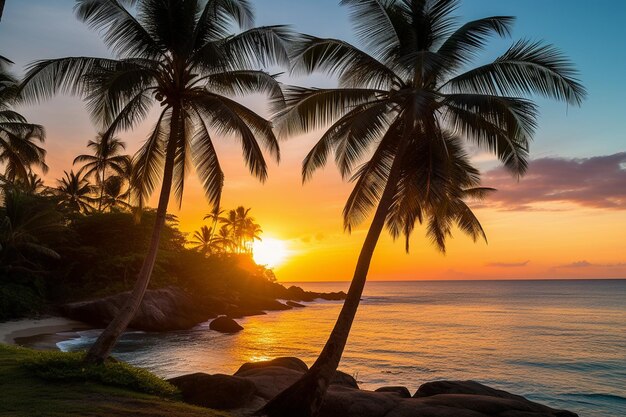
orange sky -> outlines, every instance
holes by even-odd
[[[626,57],[604,52],[621,49],[626,30],[614,8],[589,8],[585,2],[574,2],[568,9],[549,2],[466,1],[460,11],[465,19],[493,15],[518,15],[514,38],[546,39],[560,46],[577,63],[590,96],[581,109],[541,101],[541,121],[530,155],[539,163],[520,184],[493,176],[502,192],[494,196],[499,205],[475,209],[488,234],[489,244],[475,243],[458,233],[449,243],[447,256],[440,255],[416,230],[410,255],[405,255],[403,242],[392,243],[387,236],[382,238],[372,263],[370,279],[394,279],[626,278],[626,252],[623,245],[626,232],[626,138],[622,101],[626,90],[622,77],[626,68]],[[252,212],[268,236],[284,240],[290,249],[288,261],[274,269],[280,281],[350,280],[367,223],[350,235],[342,232],[341,209],[351,187],[343,182],[332,163],[305,186],[300,185],[300,163],[315,140],[315,133],[282,143],[282,165],[270,164],[269,180],[263,185],[252,179],[243,166],[240,150],[232,141],[222,140],[216,144],[226,176],[223,206],[229,208],[241,205],[252,208]],[[26,2],[8,2],[0,33],[5,42],[1,52],[15,62],[14,73],[21,74],[26,64],[36,59],[74,55],[107,55],[100,37],[73,17],[73,0],[34,0]],[[33,122],[44,124],[47,130],[48,163],[51,169],[45,180],[52,186],[76,155],[86,151],[85,144],[96,135],[83,104],[73,98],[59,97],[43,104],[18,109]],[[347,12],[333,1],[321,8],[307,0],[290,0],[287,7],[257,7],[260,24],[292,23],[297,30],[318,35],[353,40]],[[182,229],[188,233],[199,227],[208,208],[198,183],[191,177],[187,182],[182,211],[171,205],[171,211],[179,215]],[[139,147],[151,122],[140,128],[120,135],[132,153]],[[321,87],[333,82],[320,74],[307,79],[286,79],[290,83]],[[510,45],[510,40],[494,41],[485,56],[493,56]],[[494,168],[493,160],[479,153],[475,158],[485,170]],[[261,97],[244,101],[260,112],[264,111]],[[553,17],[556,12],[566,24],[555,26]],[[578,27],[596,25],[594,30],[578,31]],[[556,195],[563,195],[564,203],[554,202]],[[583,191],[575,192],[579,184],[584,184]]]
[[[436,251],[423,236],[423,230],[416,229],[409,254],[404,254],[404,242],[394,242],[386,235],[382,238],[372,263],[370,279],[383,280],[439,279],[616,278],[626,276],[623,249],[623,241],[626,224],[624,211],[588,208],[571,203],[549,204],[537,204],[532,210],[510,211],[492,208],[477,208],[476,212],[488,234],[489,244],[472,241],[458,232],[449,242],[448,252],[445,256]],[[252,208],[252,214],[262,226],[266,236],[284,240],[290,251],[287,261],[274,269],[281,281],[332,281],[349,279],[368,224],[364,224],[350,235],[342,231],[341,210],[351,187],[343,181],[332,164],[315,176],[312,182],[302,185],[300,178],[300,163],[316,139],[316,133],[282,142],[282,161],[280,165],[271,162],[269,179],[264,185],[252,178],[243,166],[240,150],[233,140],[221,139],[217,146],[226,176],[223,204],[227,209],[240,205]],[[75,155],[85,151],[84,144],[94,134],[87,115],[76,99],[63,97],[43,105],[25,109],[26,114],[47,125],[50,173],[45,178],[50,183],[69,167]],[[187,181],[183,208],[179,211],[175,202],[170,203],[171,211],[179,216],[181,228],[188,233],[197,229],[209,209],[199,184],[193,176]],[[120,135],[128,144],[129,151],[134,152],[146,136],[148,124],[135,131]],[[260,97],[245,101],[259,111],[263,111]],[[561,123],[577,115],[563,113]],[[524,183],[516,184],[512,178],[509,185],[516,188]],[[489,162],[481,161],[481,165],[490,166]]]

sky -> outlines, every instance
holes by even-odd
[[[424,236],[424,229],[417,228],[411,241],[411,253],[404,253],[404,243],[383,235],[374,256],[369,276],[371,280],[470,279],[626,278],[626,114],[622,100],[626,95],[626,54],[622,53],[626,39],[626,2],[606,0],[590,2],[586,0],[466,0],[457,12],[461,21],[493,15],[515,15],[517,19],[512,39],[494,39],[477,63],[498,57],[516,39],[542,40],[556,45],[573,60],[590,95],[580,109],[540,99],[540,122],[530,154],[532,159],[528,175],[519,182],[504,172],[492,156],[476,150],[474,160],[483,172],[483,184],[500,190],[485,202],[473,207],[487,234],[488,242],[475,242],[456,231],[445,255],[438,252]],[[322,132],[314,132],[281,142],[282,163],[270,163],[269,178],[264,185],[253,179],[245,169],[239,147],[226,137],[215,143],[226,175],[222,206],[230,209],[240,205],[253,208],[251,213],[264,230],[264,238],[283,240],[289,252],[285,262],[274,269],[279,281],[333,281],[350,280],[369,221],[348,234],[343,232],[341,211],[352,185],[343,181],[332,163],[316,174],[312,182],[302,185],[300,177],[301,161]],[[22,75],[26,64],[38,59],[77,55],[109,56],[99,36],[73,17],[73,0],[8,0],[0,28],[0,54],[16,62],[11,71]],[[32,121],[46,126],[49,173],[44,178],[50,186],[70,167],[75,156],[86,151],[85,144],[96,134],[84,105],[75,97],[60,96],[44,103],[18,109]],[[323,37],[334,37],[356,43],[347,12],[336,0],[255,0],[257,25],[289,24],[297,31]],[[203,224],[202,218],[210,210],[197,179],[189,177],[181,209],[172,201],[169,211],[179,217],[181,230],[191,232]],[[146,137],[153,119],[134,130],[120,134],[132,154]],[[322,87],[334,85],[334,81],[320,73],[306,78],[281,77],[283,83]],[[254,95],[241,101],[267,116],[263,97]]]

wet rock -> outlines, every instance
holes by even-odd
[[[234,375],[241,375],[251,370],[257,369],[261,369],[271,367],[278,367],[285,368],[297,371],[304,373],[308,370],[308,366],[303,361],[298,358],[292,357],[281,357],[266,361],[252,362],[243,364],[235,373]]]
[[[239,325],[236,321],[229,317],[222,316],[215,319],[209,324],[209,329],[224,333],[235,333],[243,330],[243,327]]]
[[[306,307],[305,305],[292,301],[287,301],[285,304],[291,307],[298,308],[302,308]]]
[[[350,388],[359,389],[358,383],[355,378],[348,374],[344,372],[337,370],[332,380],[331,381],[331,385],[348,387]]]

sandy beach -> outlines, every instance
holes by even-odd
[[[24,319],[0,323],[0,342],[3,343],[30,347],[35,349],[50,350],[58,349],[56,344],[61,341],[70,339],[78,336],[76,332],[91,327],[83,323],[61,317],[45,317],[37,319]]]

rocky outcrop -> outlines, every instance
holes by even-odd
[[[319,417],[533,417],[577,417],[574,413],[554,409],[530,401],[520,396],[494,389],[473,381],[442,381],[423,384],[412,398],[406,387],[382,387],[375,391],[360,390],[353,378],[343,372],[331,384],[324,400]],[[300,378],[307,369],[306,364],[296,358],[279,358],[269,361],[245,364],[233,376],[197,374],[180,377],[170,381],[180,389],[184,399],[198,405],[211,404],[212,408],[228,410],[234,416],[249,415],[260,408],[270,399]],[[222,385],[216,388],[217,381]]]
[[[147,291],[137,314],[131,322],[129,327],[140,330],[151,331],[166,331],[188,329],[217,315],[218,311],[226,307],[225,303],[214,300],[207,301],[200,307],[192,297],[180,289],[172,287]],[[60,307],[62,314],[69,318],[77,320],[96,326],[106,326],[119,312],[130,293],[127,292],[104,298],[67,304]]]
[[[236,321],[228,317],[223,316],[215,319],[209,324],[209,329],[217,331],[223,333],[236,333],[244,329]]]
[[[177,287],[169,287],[147,291],[138,312],[129,327],[137,330],[152,331],[167,331],[188,329],[217,316],[224,315],[235,318],[266,314],[266,311],[280,311],[304,306],[294,301],[311,301],[317,298],[339,300],[345,298],[345,293],[331,293],[327,294],[307,292],[296,286],[287,288],[275,283],[268,283],[270,290],[257,293],[253,292],[244,294],[232,293],[223,295],[222,298],[194,295],[188,293]],[[60,313],[69,318],[87,323],[97,327],[104,327],[118,314],[130,293],[126,292],[120,294],[98,299],[71,303],[60,306]],[[285,303],[280,302],[276,298],[290,300]]]

